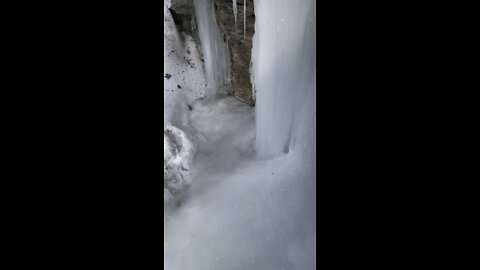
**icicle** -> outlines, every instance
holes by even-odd
[[[226,92],[230,90],[224,86],[231,84],[230,83],[230,73],[231,69],[230,64],[230,57],[223,37],[217,23],[214,8],[214,0],[194,0],[195,10],[198,23],[199,36],[204,58],[204,64],[207,82],[208,86],[206,92],[207,99],[213,97],[219,92]]]
[[[235,24],[235,28],[236,30],[237,20],[237,0],[232,0],[233,9]]]
[[[244,40],[245,40],[246,24],[246,0],[244,0]]]

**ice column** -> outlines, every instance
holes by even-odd
[[[229,87],[225,87],[230,84],[230,58],[224,40],[217,23],[214,8],[214,0],[194,0],[195,10],[198,24],[199,34],[203,54],[207,84],[207,89],[206,94],[208,99],[214,96],[218,93],[226,93],[229,91]]]
[[[307,133],[304,129],[311,124],[312,114],[315,110],[315,58],[316,54],[315,45],[315,0],[255,0],[255,32],[253,41],[252,60],[253,83],[256,91],[256,136],[255,147],[259,158],[271,158],[295,149],[295,145],[302,145],[302,140],[306,140]],[[315,133],[315,129],[309,133]]]

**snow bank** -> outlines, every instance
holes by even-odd
[[[206,82],[199,54],[193,41],[192,37],[178,31],[168,8],[171,6],[170,0],[164,1],[164,73],[164,161],[164,199],[167,205],[172,198],[174,193],[177,193],[184,188],[190,183],[191,179],[189,168],[194,156],[196,149],[196,145],[199,138],[195,130],[191,126],[188,118],[188,114],[194,101],[205,96],[205,86]]]

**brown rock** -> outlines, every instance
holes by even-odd
[[[215,0],[215,10],[219,27],[223,31],[225,40],[228,44],[228,48],[231,55],[232,65],[231,63],[232,77],[232,92],[237,99],[243,102],[253,106],[255,102],[252,96],[252,86],[250,80],[250,74],[249,70],[251,58],[252,42],[254,31],[254,26],[255,20],[253,0],[246,0],[246,30],[244,39],[244,13],[243,0],[237,0],[237,22],[235,27],[235,19],[231,0]]]

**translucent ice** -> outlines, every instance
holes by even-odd
[[[206,97],[209,98],[216,96],[218,92],[227,93],[227,86],[230,82],[230,58],[224,40],[217,23],[214,8],[214,4],[213,0],[194,0],[196,15],[199,27],[199,35],[203,53],[205,69],[207,81],[207,90]]]
[[[315,99],[315,91],[313,86],[315,59],[315,0],[255,0],[255,12],[256,18],[252,54],[254,83],[256,94],[256,149],[260,157],[265,158],[275,157],[283,153],[288,153],[297,137],[298,130],[296,126],[305,121],[305,114],[315,110],[315,103],[309,102]]]

